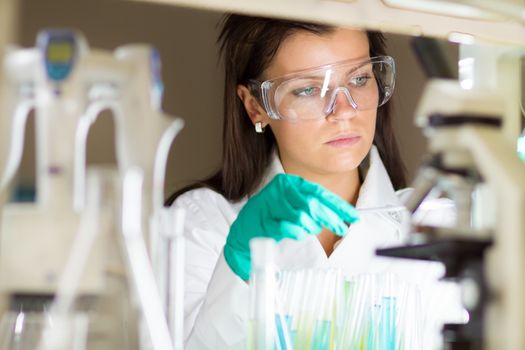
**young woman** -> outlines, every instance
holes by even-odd
[[[400,244],[400,222],[396,212],[359,214],[357,208],[400,207],[402,196],[406,196],[404,169],[393,132],[389,101],[394,89],[395,69],[393,58],[386,56],[384,39],[382,34],[315,24],[233,15],[225,17],[219,39],[226,75],[224,103],[223,160],[221,169],[206,181],[185,189],[172,197],[173,205],[186,209],[185,236],[187,240],[185,324],[188,349],[244,349],[248,316],[248,284],[251,268],[248,241],[255,236],[270,237],[279,242],[276,263],[282,269],[321,267],[341,267],[346,276],[391,271],[417,281],[434,281],[443,269],[437,264],[408,263],[374,256],[375,248]],[[436,220],[447,220],[447,212]]]

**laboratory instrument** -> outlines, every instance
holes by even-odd
[[[173,348],[167,316],[171,298],[178,299],[172,329],[179,334],[182,326],[181,287],[174,288],[165,268],[161,266],[169,252],[157,253],[159,246],[169,241],[173,224],[161,234],[159,220],[163,210],[164,182],[168,152],[174,139],[182,127],[182,120],[165,115],[161,110],[162,87],[159,53],[146,45],[123,46],[112,52],[90,49],[82,34],[69,30],[55,29],[40,31],[35,48],[14,49],[6,53],[2,70],[2,121],[11,128],[5,165],[0,172],[0,192],[6,198],[15,179],[23,150],[25,128],[29,112],[35,110],[37,156],[37,180],[35,201],[28,203],[6,203],[1,207],[0,262],[1,288],[11,311],[3,312],[7,320],[14,311],[18,324],[27,312],[40,313],[42,337],[40,349],[72,348],[64,336],[70,334],[71,318],[79,319],[92,309],[102,322],[94,315],[81,325],[89,328],[89,348],[146,348],[150,342],[153,349]],[[89,129],[102,110],[111,110],[115,119],[118,171],[88,186],[86,156],[86,145]],[[100,191],[114,196],[99,202]],[[88,197],[90,192],[99,193],[90,203]],[[45,320],[53,317],[55,328],[51,327]],[[142,325],[133,332],[133,325],[143,321]],[[172,248],[176,250],[181,241],[180,236]],[[113,254],[121,248],[123,255]],[[120,298],[122,303],[108,302]],[[120,216],[126,219],[120,224]],[[140,312],[134,316],[137,306]]]
[[[365,349],[374,350],[421,349],[426,344],[430,346],[425,336],[434,329],[434,325],[439,322],[439,310],[446,306],[446,296],[435,299],[433,305],[423,305],[420,292],[420,285],[404,280],[395,274],[385,273],[366,274],[353,276],[344,276],[340,269],[330,268],[277,270],[274,260],[276,244],[271,238],[254,238],[250,243],[253,260],[253,267],[250,283],[251,296],[249,329],[247,349]]]
[[[406,202],[407,209],[413,213],[431,192],[445,193],[454,200],[457,208],[457,221],[455,226],[450,228],[423,226],[414,227],[411,245],[382,249],[378,251],[380,255],[417,259],[442,261],[446,267],[445,279],[457,280],[462,289],[462,301],[471,318],[467,324],[447,324],[443,330],[446,347],[452,349],[518,349],[525,346],[525,337],[521,330],[525,320],[525,307],[522,296],[525,291],[525,274],[516,266],[523,266],[523,233],[525,229],[525,169],[516,152],[515,143],[505,133],[511,133],[502,126],[502,121],[515,116],[520,107],[520,101],[514,93],[508,96],[504,93],[510,84],[513,89],[519,89],[514,79],[506,80],[495,86],[481,86],[480,82],[465,87],[465,80],[458,81],[445,76],[430,80],[425,89],[416,113],[416,122],[430,139],[429,158],[421,167],[414,183],[414,191]],[[496,51],[494,70],[504,76],[506,70],[517,69],[523,50],[516,48]],[[431,60],[421,59],[429,66],[441,58],[439,50],[434,50]],[[482,222],[476,214],[478,210],[485,216]],[[486,63],[481,59],[473,65]]]

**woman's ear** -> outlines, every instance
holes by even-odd
[[[254,126],[257,122],[261,122],[263,129],[268,123],[269,118],[264,110],[260,105],[256,98],[251,94],[248,88],[244,85],[239,84],[237,87],[237,94],[241,100],[248,115]]]

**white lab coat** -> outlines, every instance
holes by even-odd
[[[208,349],[213,350],[245,348],[249,307],[249,286],[231,271],[223,256],[223,247],[231,225],[245,203],[246,199],[233,203],[214,191],[203,188],[190,191],[180,196],[173,205],[186,209],[185,233],[186,242],[185,291],[185,329],[186,349]],[[276,265],[282,269],[325,267],[341,267],[346,276],[353,276],[365,273],[391,272],[418,284],[424,297],[426,289],[434,292],[424,302],[435,305],[437,279],[442,275],[444,270],[442,264],[380,257],[375,256],[375,249],[382,247],[399,245],[402,241],[399,218],[395,213],[363,213],[359,224],[350,225],[348,233],[339,241],[331,256],[327,257],[318,239],[312,236],[302,241],[284,240],[277,245]],[[377,151],[374,146],[369,154],[370,166],[359,193],[356,208],[369,208],[401,205],[401,199],[409,194],[410,189],[395,191]],[[458,301],[446,310],[437,308],[453,321],[462,317],[457,288],[449,283],[440,283],[440,298],[446,294],[451,302]],[[453,207],[448,203],[437,203],[442,209],[438,211],[432,209],[432,215],[426,215],[426,223],[440,225],[454,222]],[[264,187],[276,174],[284,172],[277,154],[266,173],[260,188]],[[427,339],[428,342],[439,343],[439,338]],[[437,344],[428,344],[429,350]]]

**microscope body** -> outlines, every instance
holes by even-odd
[[[525,169],[515,150],[515,145],[503,133],[502,126],[505,104],[504,98],[488,88],[467,90],[461,87],[458,81],[436,79],[427,84],[416,114],[416,122],[429,138],[429,160],[421,167],[414,183],[414,191],[406,203],[408,210],[414,213],[425,197],[438,187],[440,193],[446,192],[455,201],[457,209],[457,223],[453,228],[421,227],[414,228],[417,233],[412,235],[413,243],[406,246],[389,248],[378,251],[380,255],[440,261],[447,267],[444,278],[458,282],[462,290],[463,303],[471,318],[466,325],[445,325],[444,338],[448,349],[520,349],[525,347],[525,335],[522,331],[525,321],[525,272],[522,268],[525,264],[525,235]],[[474,191],[481,183],[488,189],[489,196],[480,201],[473,200]],[[480,221],[475,216],[476,211],[490,218]],[[489,224],[479,225],[481,221]]]

